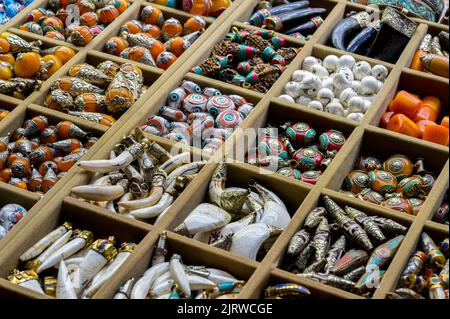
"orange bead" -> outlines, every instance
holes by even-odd
[[[436,75],[441,76],[447,78],[449,78],[449,58],[447,57],[436,54],[427,54],[420,57],[421,61],[421,62],[425,69]]]
[[[67,40],[77,46],[84,46],[91,42],[94,36],[90,28],[86,26],[76,26],[72,28],[72,32],[70,36],[69,36]]]
[[[99,123],[99,124],[110,127],[117,121],[111,116],[106,114],[102,114],[103,118]]]
[[[119,17],[119,12],[116,7],[111,6],[107,6],[103,8],[102,8],[97,11],[97,13],[99,17],[99,22],[106,25],[109,24]]]
[[[183,31],[183,29],[182,25],[179,20],[178,20],[174,18],[169,18],[171,19],[166,20],[163,25],[161,29],[163,38],[167,41],[168,40],[174,37],[181,35]]]
[[[441,125],[447,128],[449,128],[449,116],[445,116],[442,120],[440,124]]]
[[[37,8],[37,9],[32,10],[28,16],[27,17],[27,21],[32,22],[37,22],[43,17],[48,17],[47,12],[45,9],[41,8]]]
[[[380,125],[382,128],[386,128],[388,123],[395,114],[394,112],[385,112],[380,121]]]
[[[124,49],[128,47],[128,43],[126,42],[124,38],[120,37],[116,36],[118,37],[113,37],[106,42],[105,47],[105,51],[110,54],[119,55]]]
[[[74,50],[68,47],[64,46],[59,46],[57,47],[56,47],[54,52],[53,54],[59,58],[61,60],[62,64],[64,64],[70,60],[76,54]]]
[[[12,163],[10,167],[13,175],[15,177],[20,178],[28,176],[31,174],[31,166],[29,160],[25,158],[16,158]]]
[[[94,12],[95,10],[95,5],[93,1],[79,0],[77,1],[77,5],[80,11],[80,14],[83,14],[87,12]]]
[[[424,132],[425,126],[430,125],[438,125],[435,122],[427,120],[423,120],[416,122],[416,123],[419,129],[420,133],[420,138],[423,138],[423,134]]]
[[[9,167],[15,160],[19,158],[23,158],[24,156],[23,154],[19,153],[12,153],[10,154],[9,154],[6,161],[6,165]]]
[[[96,25],[97,25],[98,19],[98,17],[96,13],[92,12],[85,12],[87,13],[83,13],[80,17],[80,24],[85,26],[92,27]]]
[[[184,3],[189,2],[190,6],[188,5],[187,8],[190,14],[195,15],[209,16],[211,9],[211,0],[192,0],[190,1],[184,1],[186,2]]]
[[[151,45],[150,49],[150,53],[151,53],[153,58],[156,60],[160,54],[164,52],[165,48],[164,44],[161,42],[157,40],[154,40]]]
[[[164,22],[164,17],[162,11],[158,8],[151,5],[147,5],[142,9],[141,14],[141,20],[143,23],[150,24],[158,25],[161,28]]]
[[[224,11],[231,5],[231,0],[211,0],[211,4],[210,15],[216,17],[218,16]]]
[[[403,90],[398,92],[396,96],[389,106],[389,110],[394,112],[403,114],[412,119],[419,108],[422,101],[418,97]]]
[[[104,107],[104,97],[101,95],[94,93],[83,93],[75,98],[74,103],[75,108],[81,111],[99,113]]]
[[[10,168],[5,168],[0,171],[0,177],[3,181],[8,182],[13,176],[12,172]]]
[[[14,65],[15,61],[15,60],[14,56],[10,53],[6,53],[8,54],[0,54],[0,61],[2,61],[11,64],[9,65]]]
[[[13,76],[13,68],[9,63],[5,62],[0,62],[0,79],[5,80],[10,80]]]
[[[414,70],[421,71],[425,71],[425,69],[420,60],[421,57],[426,54],[426,52],[422,50],[418,50],[415,54],[412,61],[410,68]]]
[[[0,38],[0,53],[5,54],[10,52],[10,46],[9,42],[5,39],[4,38]]]
[[[420,132],[418,126],[410,119],[406,116],[402,114],[395,114],[391,119],[387,125],[388,130],[407,135],[418,138],[420,136]]]
[[[188,49],[190,45],[190,43],[183,38],[181,37],[176,37],[171,39],[165,44],[167,48],[167,50],[173,53],[178,57],[182,55],[184,51]]]
[[[25,181],[18,178],[10,178],[12,179],[8,183],[16,187],[27,190],[28,188],[28,186],[26,182]]]
[[[162,52],[158,57],[156,61],[158,67],[162,69],[167,70],[177,59],[177,58],[173,53],[169,52]]]
[[[415,114],[414,118],[414,122],[422,121],[423,120],[427,120],[431,121],[436,122],[438,117],[436,113],[429,107],[425,106],[421,106],[417,111]]]
[[[424,130],[423,137],[424,140],[443,145],[448,146],[449,146],[449,130],[447,127],[440,125],[427,125]]]
[[[114,4],[120,14],[124,12],[129,6],[129,4],[128,0],[115,0],[115,4]]]
[[[442,111],[442,105],[441,101],[438,97],[432,96],[427,96],[423,98],[421,106],[426,106],[430,108],[434,111],[438,118]]]
[[[62,63],[60,59],[55,55],[47,55],[42,58],[42,60],[48,65],[50,65],[47,67],[48,75],[51,76],[62,67]]]
[[[132,34],[136,34],[144,31],[141,23],[140,22],[135,20],[130,20],[132,21],[128,21],[123,24],[120,30],[120,34],[124,31],[126,31]]]
[[[157,25],[145,24],[143,28],[143,32],[148,34],[153,37],[153,38],[158,39],[161,37],[161,30]]]
[[[206,22],[204,18],[199,16],[195,16],[188,19],[184,24],[184,35],[189,34],[206,28]]]
[[[43,176],[45,176],[48,170],[51,169],[56,173],[58,172],[57,164],[55,162],[51,161],[47,161],[43,163],[39,166],[39,173]]]
[[[65,41],[65,39],[64,35],[57,31],[53,30],[54,31],[50,31],[45,34],[45,37],[61,41]]]
[[[31,78],[39,71],[40,65],[40,55],[34,52],[26,52],[28,53],[19,54],[16,61],[14,65],[14,71],[17,77]]]

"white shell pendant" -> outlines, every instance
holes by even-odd
[[[185,221],[173,231],[185,235],[192,235],[199,232],[204,232],[214,230],[222,227],[228,224],[231,220],[231,215],[224,210],[214,205],[206,203],[203,203],[196,207],[185,220]]]
[[[177,254],[174,254],[171,259],[170,262],[170,274],[174,281],[179,287],[183,293],[187,296],[191,296],[191,289],[189,283],[188,277],[186,274],[184,265],[183,265],[181,260],[181,256]]]
[[[243,257],[248,258],[252,260],[256,260],[257,253],[262,245],[274,232],[277,233],[281,230],[275,231],[275,228],[265,224],[260,223],[258,224],[253,224],[246,227],[237,232],[233,237],[232,243],[230,248],[230,252],[237,254]]]
[[[58,276],[58,280],[56,290],[56,298],[61,299],[78,299],[72,282],[70,278],[68,270],[64,261],[62,259],[59,264]]]
[[[286,209],[285,209],[277,203],[273,201],[267,201],[264,206],[264,214],[260,222],[269,225],[280,228],[284,228],[291,222],[291,217]]]

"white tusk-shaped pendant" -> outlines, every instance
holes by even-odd
[[[176,227],[174,230],[176,233],[187,236],[188,235],[192,235],[199,232],[205,232],[210,231],[221,228],[228,224],[231,220],[231,215],[224,210],[214,205],[206,203],[202,203],[193,210],[183,223]]]
[[[78,166],[86,170],[94,172],[106,173],[121,170],[129,165],[141,155],[144,151],[144,145],[140,143],[135,143],[130,147],[114,159],[106,160],[101,160],[79,161]]]
[[[113,299],[131,299],[131,292],[133,288],[135,280],[134,278],[131,278],[122,286],[114,296]]]
[[[145,299],[150,289],[157,278],[162,274],[169,271],[169,261],[152,267],[145,272],[141,278],[137,281],[132,290],[130,299]]]
[[[114,245],[115,241],[115,237],[111,237],[107,239],[99,239],[92,243],[91,248],[80,264],[77,270],[74,275],[74,287],[78,294],[89,282],[103,267],[117,255],[117,250]]]
[[[284,228],[287,227],[291,220],[291,216],[289,214],[287,210],[277,203],[273,201],[267,201],[264,206],[264,214],[260,222],[280,228]]]
[[[220,206],[221,202],[221,196],[224,191],[227,174],[227,164],[224,162],[220,162],[222,163],[219,163],[211,179],[209,186],[209,195],[211,202],[219,206]]]
[[[169,271],[166,272],[160,275],[160,277],[156,279],[154,283],[150,288],[151,289],[158,286],[167,281],[173,279],[171,274],[169,269]]]
[[[87,185],[77,186],[73,188],[71,192],[77,196],[85,199],[94,201],[99,202],[107,202],[115,200],[119,198],[124,195],[128,188],[125,182],[129,182],[123,179],[124,183],[119,183],[116,185]]]
[[[191,296],[191,289],[189,283],[187,274],[186,274],[184,265],[182,263],[181,256],[177,254],[175,254],[171,257],[170,262],[170,274],[174,281],[179,287],[183,293],[187,296]]]
[[[26,264],[26,268],[35,270],[36,269],[50,256],[69,241],[71,236],[72,236],[72,230],[69,230],[69,231],[56,241],[48,248],[41,254],[35,259],[30,261]]]
[[[8,279],[11,283],[16,284],[22,287],[27,288],[34,291],[38,293],[45,294],[43,290],[39,281],[39,278],[35,271],[31,270],[27,270],[21,271],[15,269],[12,275],[8,276]]]
[[[56,298],[59,299],[78,299],[77,295],[72,282],[70,278],[68,270],[64,260],[61,260],[58,267],[58,280],[56,290]]]
[[[105,268],[94,277],[90,286],[85,290],[83,294],[83,298],[91,298],[101,287],[108,280],[113,276],[120,267],[127,259],[135,249],[137,245],[133,243],[123,243],[122,246],[113,261],[108,264]]]
[[[176,169],[172,172],[170,173],[165,182],[165,188],[167,192],[172,193],[176,191],[174,187],[176,183],[177,177],[192,175],[197,173],[208,163],[205,161],[201,161],[199,162],[195,162],[184,165]]]
[[[129,214],[129,210],[125,209],[126,208],[121,207],[120,203],[132,200],[133,198],[133,194],[130,192],[128,192],[121,197],[118,202],[118,213],[124,215]]]
[[[59,264],[60,261],[69,257],[76,253],[78,251],[90,245],[93,241],[93,233],[89,231],[81,231],[71,240],[66,244],[60,248],[54,253],[50,256],[37,268],[36,273],[39,273],[56,265]]]
[[[159,222],[166,214],[170,209],[173,206],[171,205],[169,206],[159,215],[158,216],[155,222],[155,224]]]
[[[177,168],[181,166],[182,165],[187,164],[190,162],[191,156],[189,152],[185,152],[177,155],[168,160],[162,164],[159,168],[159,169],[164,171],[168,174],[169,174]]]
[[[119,202],[119,207],[130,210],[135,210],[143,208],[152,206],[159,202],[164,192],[164,183],[167,176],[162,172],[156,172],[152,179],[152,189],[148,197],[142,199],[127,201]]]
[[[23,262],[31,259],[36,257],[44,251],[44,250],[61,237],[68,231],[72,229],[72,225],[66,221],[64,224],[46,235],[21,255],[19,259]]]
[[[231,246],[229,251],[231,252],[252,260],[256,260],[257,253],[265,241],[271,237],[271,236],[280,234],[282,230],[278,228],[274,227],[270,225],[260,223],[250,225],[240,230],[234,234]]]
[[[167,207],[171,205],[174,200],[174,198],[171,194],[167,193],[164,193],[161,198],[159,202],[155,205],[150,207],[140,209],[131,211],[130,214],[136,218],[145,219],[156,217],[164,211]]]
[[[201,240],[200,241],[210,244],[212,244],[217,241],[227,236],[235,233],[241,229],[249,225],[254,223],[256,219],[256,213],[251,213],[253,214],[248,215],[237,221],[230,223],[218,230],[206,233],[207,241]],[[195,235],[193,239],[196,239]],[[205,233],[200,233],[203,234]]]

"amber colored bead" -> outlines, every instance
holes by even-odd
[[[188,19],[184,24],[184,35],[199,31],[202,29],[206,28],[206,23],[204,18],[197,16],[196,16]]]
[[[389,110],[398,113],[402,114],[406,116],[411,119],[414,118],[414,115],[420,106],[423,101],[415,95],[403,90],[398,92],[396,96],[389,106]]]
[[[163,25],[161,29],[163,38],[167,41],[171,38],[182,35],[183,31],[183,27],[181,23],[177,19],[173,18],[169,18],[171,19],[166,20]]]
[[[12,178],[9,180],[9,184],[22,189],[27,190],[28,188],[28,187],[27,183],[23,180],[19,178]]]
[[[403,179],[408,177],[412,175],[414,169],[414,165],[410,159],[406,156],[401,154],[396,154],[387,159],[383,164],[383,169],[388,172],[395,176],[398,182],[399,182]]]
[[[103,118],[102,119],[99,123],[99,124],[110,127],[116,122],[115,118],[111,116],[106,114],[102,114]]]
[[[10,53],[6,53],[8,54],[0,54],[0,61],[2,61],[8,63],[12,66],[15,64],[15,57]]]
[[[47,68],[48,72],[48,75],[51,76],[62,67],[62,63],[60,59],[55,55],[47,55],[42,58],[42,59],[44,62],[50,65],[51,63],[51,66]]]
[[[387,125],[387,129],[391,131],[417,138],[420,136],[420,131],[417,125],[409,118],[405,115],[401,114],[395,114],[391,119]]]
[[[13,176],[11,168],[5,168],[0,171],[0,177],[4,182],[8,182]]]
[[[10,167],[12,171],[13,176],[19,178],[29,176],[31,173],[31,166],[29,160],[25,158],[18,158],[13,161],[13,162]]]
[[[121,14],[129,7],[129,3],[128,0],[115,0],[115,4],[114,4],[120,14]]]
[[[413,215],[413,209],[408,200],[403,198],[397,197],[393,197],[381,203],[381,207],[382,206],[386,208],[395,210],[406,213],[410,215]]]
[[[438,116],[436,112],[434,110],[427,106],[421,106],[417,111],[413,120],[416,123],[423,120],[428,120],[434,122],[436,122],[438,118]]]
[[[56,47],[53,54],[59,58],[62,63],[63,64],[65,64],[67,62],[76,54],[74,50],[68,47],[64,46],[60,46]]]
[[[143,28],[141,23],[140,22],[135,20],[131,20],[124,23],[121,28],[121,32],[126,31],[132,34],[135,34],[143,32]]]
[[[211,1],[209,0],[190,0],[192,1],[187,1],[191,4],[187,6],[189,7],[190,5],[189,12],[190,14],[194,15],[209,16],[211,8]]]
[[[9,53],[10,51],[10,46],[9,42],[5,39],[4,38],[0,38],[0,53],[5,54]]]
[[[73,43],[78,46],[84,46],[91,42],[94,36],[89,27],[85,26],[74,26],[72,30],[72,34],[70,38],[73,38],[75,39]],[[76,34],[79,36],[74,37],[74,34]]]
[[[17,77],[31,78],[39,71],[40,65],[40,57],[38,53],[32,52],[23,53],[18,55],[16,61],[14,65],[14,71]]]
[[[144,25],[143,30],[144,33],[148,34],[153,37],[153,38],[158,39],[161,37],[161,32],[162,32],[160,28],[156,25],[146,24],[148,25]]]
[[[28,16],[27,16],[26,20],[32,22],[37,22],[42,18],[47,16],[47,11],[43,8],[38,8],[33,10],[32,10]]]
[[[14,147],[13,148],[14,152],[19,152],[23,154],[24,155],[29,155],[32,151],[32,147],[31,143],[28,139],[24,138],[21,138],[14,143]]]
[[[167,70],[177,59],[177,58],[173,53],[169,52],[162,52],[158,57],[156,61],[157,66],[162,69]]]
[[[113,6],[106,6],[106,7],[99,9],[97,12],[99,18],[99,22],[105,25],[106,25],[112,22],[118,17],[119,17],[119,11]]]
[[[375,191],[383,195],[389,193],[391,193],[395,191],[397,187],[397,181],[394,175],[389,172],[381,170],[375,170],[368,173],[369,178],[369,186]]]
[[[149,49],[150,53],[151,53],[153,58],[156,60],[160,54],[164,52],[165,48],[164,44],[161,42],[157,40],[153,40],[151,46]]]
[[[369,188],[364,188],[358,196],[358,198],[368,202],[380,205],[384,200],[384,197],[379,193]]]
[[[64,35],[61,33],[55,30],[51,31],[50,31],[45,34],[45,37],[50,38],[55,40],[64,41],[66,40]]]
[[[417,216],[419,212],[423,205],[424,201],[424,200],[417,198],[409,198],[407,199],[412,208],[414,217],[415,216]]]
[[[158,25],[160,28],[164,22],[164,17],[162,12],[159,8],[149,5],[145,7],[144,7],[142,11],[141,12],[141,21],[147,24],[151,24]]]
[[[403,194],[405,196],[409,198],[410,197],[414,197],[418,196],[421,191],[421,190],[423,183],[422,179],[418,176],[413,176],[411,177],[405,178],[401,180],[398,184],[397,189],[396,191]]]
[[[80,17],[80,24],[86,26],[91,27],[97,25],[98,15],[93,12],[85,12],[87,13],[83,13]]]
[[[52,161],[47,161],[43,163],[39,166],[39,173],[43,176],[45,176],[48,170],[51,169],[56,173],[58,172],[58,168],[56,163]]]
[[[41,187],[42,192],[46,193],[56,184],[58,180],[55,172],[51,169],[49,169],[44,177],[42,182]]]
[[[128,45],[126,41],[121,37],[112,37],[106,42],[105,47],[105,51],[110,54],[119,55],[124,49],[128,47]]]
[[[13,72],[12,67],[9,63],[5,62],[0,62],[0,79],[3,80],[10,80],[13,76]]]
[[[180,37],[175,37],[171,39],[170,39],[166,44],[167,49],[178,57],[180,57],[184,52],[191,45],[184,38]]]
[[[7,158],[6,162],[6,166],[10,167],[15,160],[19,158],[24,158],[25,156],[23,154],[19,153],[10,153]]]
[[[43,163],[44,162],[53,160],[53,154],[52,150],[48,147],[44,145],[41,145],[30,154],[30,159],[34,166],[37,167]]]
[[[53,143],[59,140],[59,138],[54,127],[47,127],[42,133],[40,139],[41,137],[41,142],[46,144],[49,143]]]
[[[369,182],[369,178],[368,176],[364,171],[360,170],[353,170],[348,174],[344,180],[343,185],[343,189],[346,191],[350,191],[355,194],[356,194],[360,193],[363,189],[368,187]]]

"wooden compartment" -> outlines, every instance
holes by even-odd
[[[377,126],[380,126],[380,121],[384,113],[389,110],[389,105],[399,91],[404,90],[410,93],[419,95],[421,99],[427,96],[434,96],[440,99],[442,106],[442,110],[436,122],[438,125],[444,116],[449,116],[449,97],[448,93],[449,89],[449,83],[448,79],[427,74],[428,75],[423,75],[416,71],[409,69],[404,69],[399,78],[395,79],[392,84],[393,84],[387,92],[385,99],[381,101],[380,107],[375,110],[371,110],[370,119],[370,123]],[[438,144],[417,138],[411,137],[411,139],[415,139],[418,143],[425,144],[432,144],[448,151],[448,146]],[[390,131],[395,136],[403,134]]]
[[[169,231],[167,234],[167,246],[168,254],[166,258],[168,262],[173,253],[181,255],[184,264],[189,265],[198,265],[215,268],[226,271],[240,280],[247,281],[252,275],[258,266],[258,263],[252,261],[242,260],[230,257],[207,246],[198,246],[196,242],[182,236],[173,233]],[[143,242],[141,246],[146,249],[140,249],[140,255],[135,254],[128,259],[119,272],[109,283],[103,286],[96,296],[96,298],[112,298],[117,290],[122,285],[131,278],[139,279],[142,275],[151,265],[151,259],[160,234],[155,231],[145,239],[145,243]]]
[[[11,283],[5,282],[11,270],[20,265],[19,256],[41,238],[68,220],[73,224],[73,229],[89,230],[93,232],[95,239],[102,238],[106,238],[112,235],[116,237],[117,246],[124,242],[135,242],[138,246],[144,238],[152,229],[149,225],[144,226],[138,225],[122,220],[118,219],[113,215],[97,211],[88,207],[80,207],[77,203],[69,199],[56,204],[52,209],[45,212],[46,216],[25,228],[22,232],[29,235],[19,236],[13,240],[3,252],[0,258],[1,272],[0,270],[1,281],[0,285],[10,286]],[[18,291],[23,291],[28,289],[16,285]],[[42,298],[48,297],[32,293],[37,297]]]

